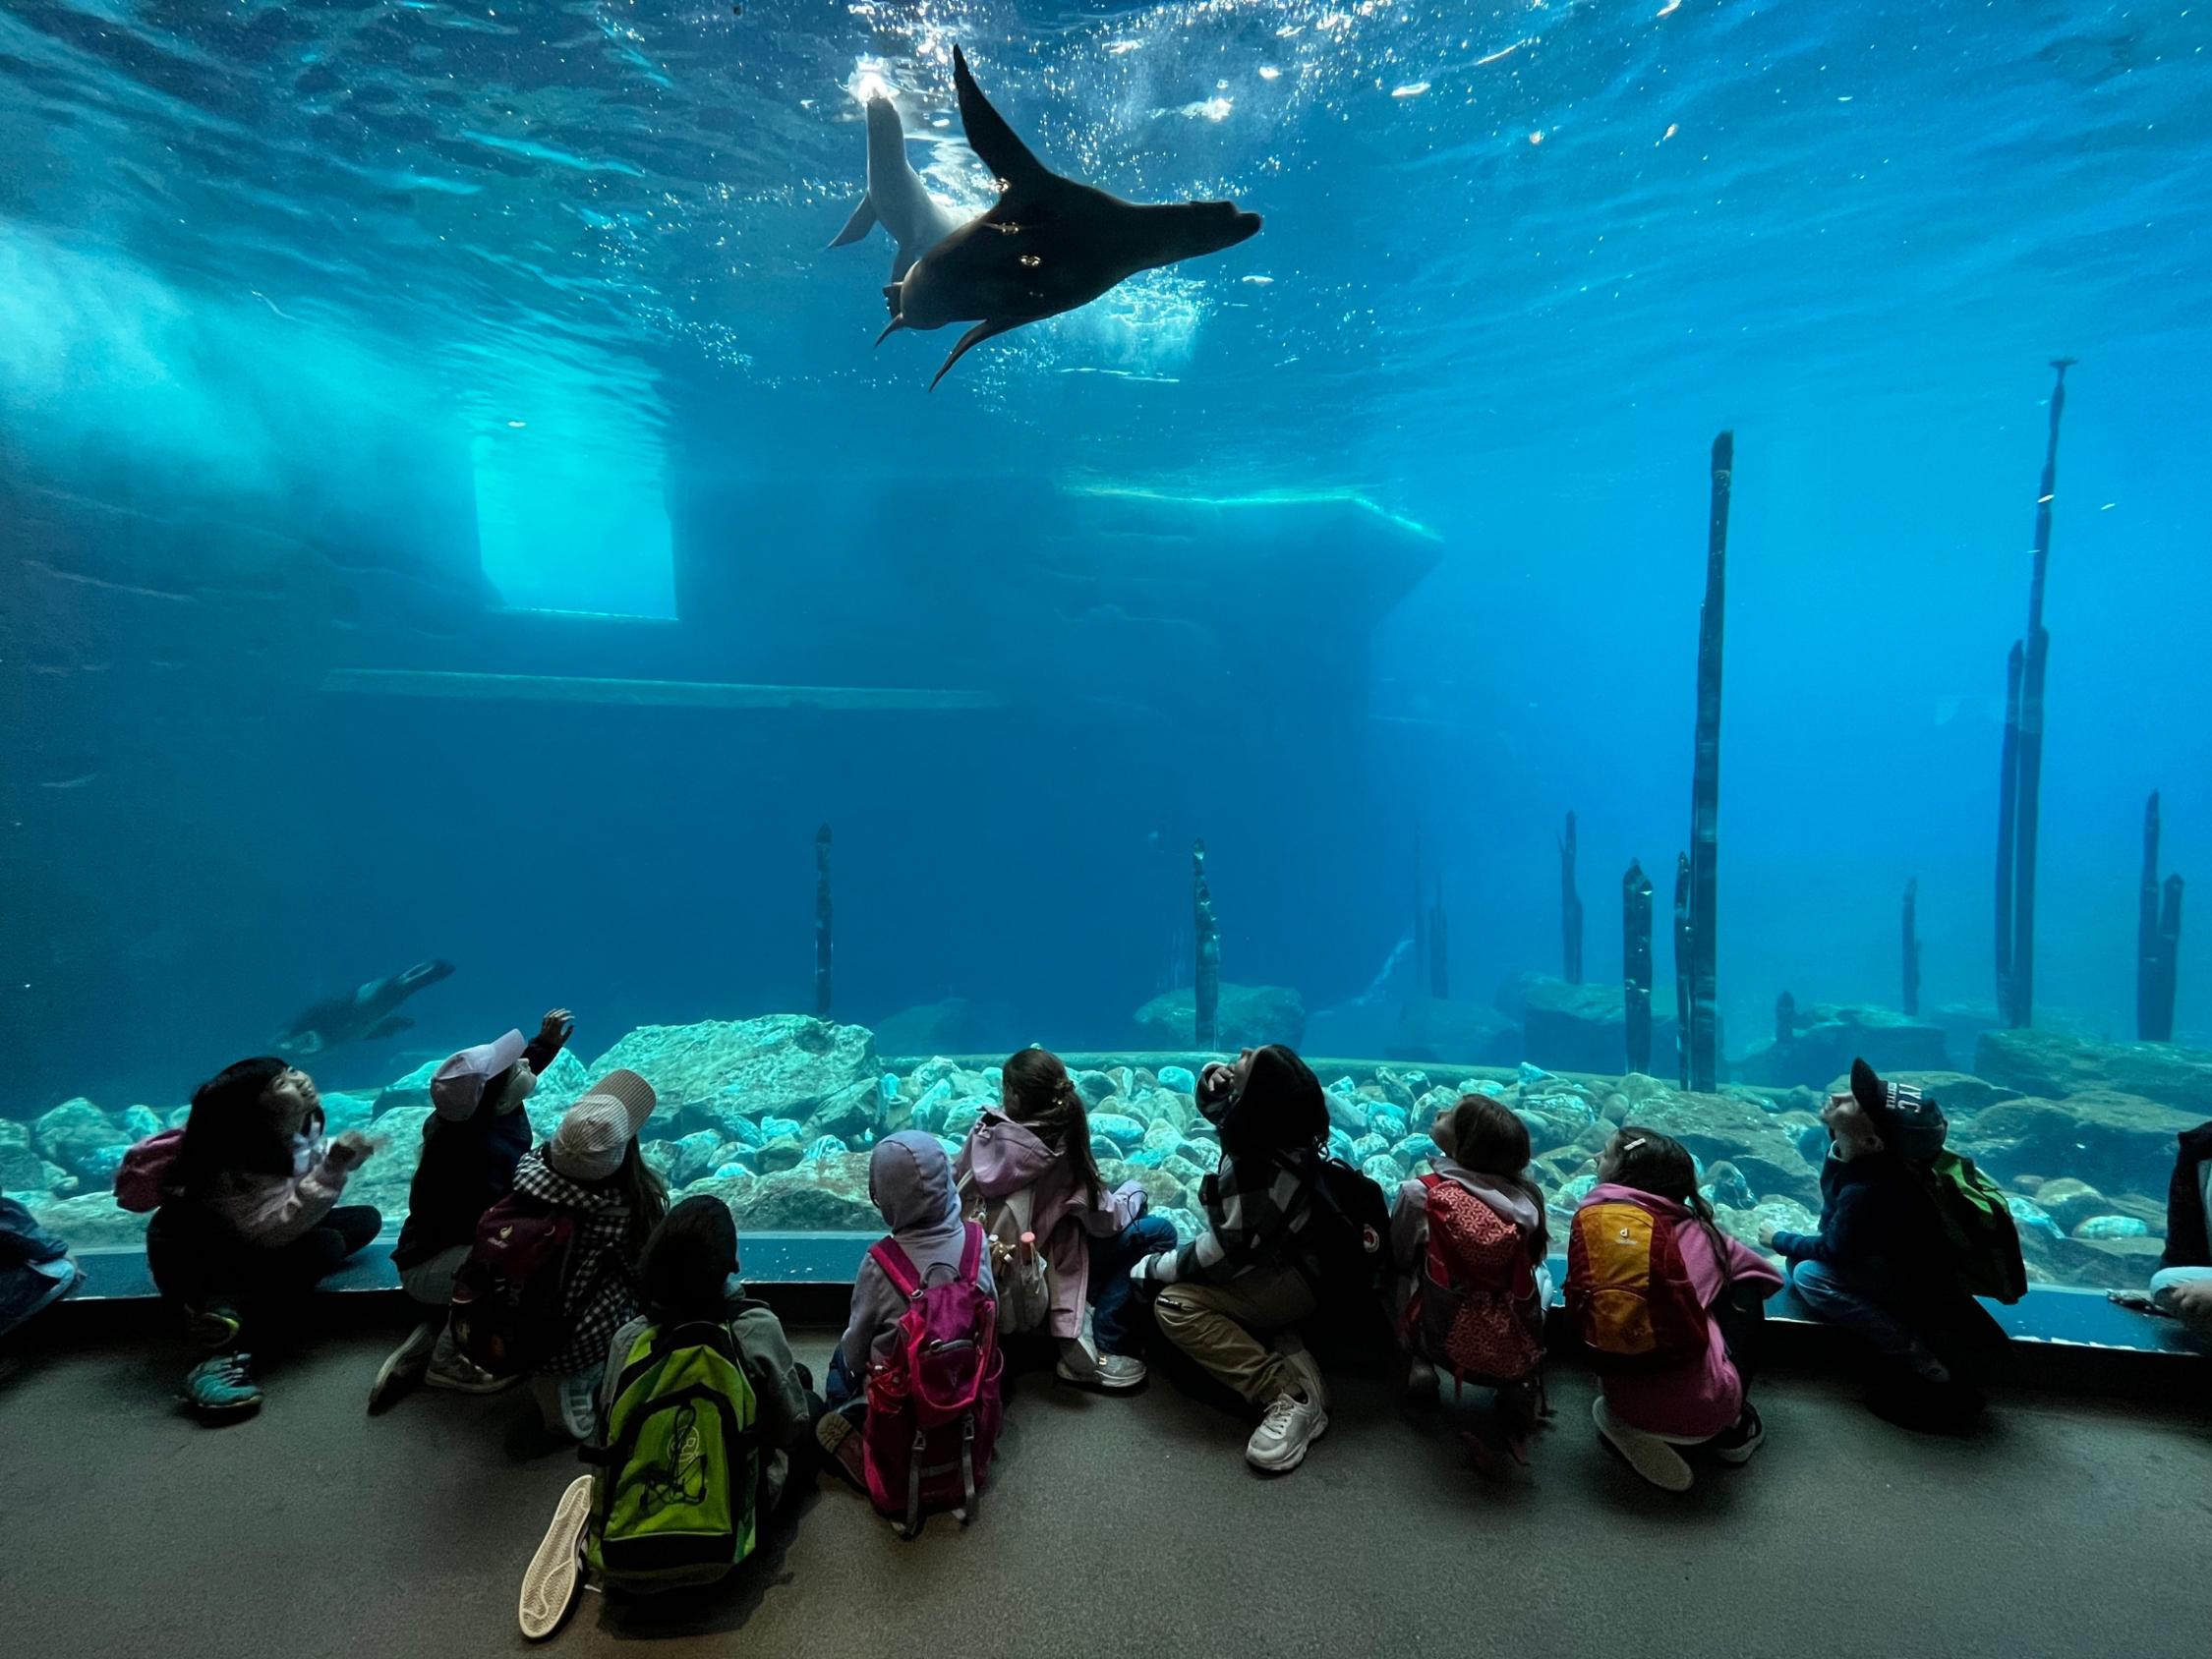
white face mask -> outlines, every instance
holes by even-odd
[[[495,1107],[495,1114],[504,1115],[520,1109],[535,1090],[539,1080],[526,1060],[518,1060],[514,1066],[500,1097]]]

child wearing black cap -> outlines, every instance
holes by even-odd
[[[1138,1259],[1128,1272],[1140,1287],[1159,1290],[1153,1312],[1161,1334],[1207,1374],[1241,1394],[1263,1414],[1245,1451],[1251,1464],[1272,1474],[1293,1470],[1328,1426],[1324,1381],[1297,1327],[1317,1311],[1312,1181],[1329,1124],[1322,1088],[1303,1059],[1285,1046],[1244,1051],[1234,1065],[1209,1064],[1198,1081],[1197,1106],[1218,1129],[1224,1155],[1201,1188],[1208,1230],[1189,1244]]]
[[[1885,1373],[1871,1401],[1877,1412],[1914,1428],[1954,1429],[1967,1426],[1983,1407],[1982,1395],[1938,1352],[1955,1333],[1989,1323],[1975,1302],[1952,1285],[1939,1215],[1926,1187],[1910,1166],[1942,1150],[1946,1124],[1940,1110],[1913,1086],[1886,1082],[1861,1058],[1854,1061],[1849,1092],[1832,1095],[1821,1115],[1833,1141],[1821,1171],[1822,1214],[1819,1230],[1804,1234],[1761,1224],[1760,1240],[1787,1260],[1790,1284],[1807,1310],[1868,1343],[1882,1359]]]

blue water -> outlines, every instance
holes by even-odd
[[[1774,1000],[1896,1001],[1896,891],[1917,876],[1929,1002],[1990,1001],[1990,852],[2005,650],[2019,633],[2052,356],[2073,356],[2052,556],[2039,1002],[2067,1021],[2129,1036],[2142,797],[2164,791],[2167,867],[2212,874],[2204,456],[2212,416],[2212,10],[2199,5],[1604,3],[1462,7],[643,4],[63,5],[15,0],[0,24],[0,555],[5,555],[8,1114],[74,1096],[169,1102],[313,1000],[430,954],[460,964],[402,1037],[358,1058],[366,1082],[565,1001],[593,1055],[631,1024],[811,1006],[814,826],[838,830],[838,1011],[859,1019],[949,995],[1004,1005],[992,1042],[1120,1043],[1135,1007],[1185,970],[1188,842],[1207,838],[1230,980],[1296,986],[1314,1009],[1357,997],[1411,927],[1416,822],[1447,884],[1457,994],[1558,963],[1553,830],[1579,812],[1592,979],[1617,975],[1617,873],[1634,855],[1661,887],[1659,983],[1666,1002],[1665,878],[1687,836],[1692,683],[1711,437],[1735,430],[1718,973],[1733,1050],[1764,1031]],[[949,200],[988,200],[949,97],[951,44],[1051,164],[1134,198],[1230,197],[1267,218],[1259,238],[978,350],[926,393],[950,334],[874,338],[889,244],[826,251],[861,186],[861,88],[894,89],[927,177]],[[387,669],[983,691],[994,709],[863,715],[380,697],[329,688],[328,669]],[[2212,945],[2184,926],[2180,1034],[2212,1040]],[[1078,487],[1170,496],[1135,547],[1086,515]],[[1282,491],[1357,502],[1251,505]]]

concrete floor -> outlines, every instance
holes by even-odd
[[[1683,1499],[1651,1491],[1600,1450],[1589,1423],[1590,1379],[1568,1371],[1553,1381],[1558,1417],[1530,1469],[1493,1485],[1463,1468],[1440,1412],[1410,1422],[1381,1377],[1338,1379],[1333,1427],[1299,1473],[1270,1481],[1241,1462],[1242,1425],[1156,1380],[1136,1397],[1103,1401],[1030,1377],[1011,1409],[999,1468],[974,1526],[935,1519],[918,1543],[902,1544],[855,1494],[825,1486],[731,1586],[684,1605],[625,1610],[589,1594],[552,1648],[565,1654],[722,1654],[1130,1655],[1599,1654],[1976,1656],[2202,1655],[2211,1643],[2212,1433],[2206,1415],[2010,1398],[1988,1436],[1965,1444],[1913,1439],[1864,1414],[1847,1393],[1801,1379],[1772,1379],[1761,1391],[1769,1443],[1747,1468],[1713,1470]],[[268,1404],[252,1422],[205,1430],[169,1407],[180,1355],[58,1320],[0,1355],[0,1609],[43,1652],[247,1659],[444,1659],[524,1649],[513,1621],[519,1575],[576,1460],[547,1443],[519,1397],[416,1396],[375,1420],[361,1406],[390,1331],[330,1333],[267,1378]],[[800,1336],[801,1356],[820,1367],[828,1335]]]

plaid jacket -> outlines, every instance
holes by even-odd
[[[1143,1263],[1144,1278],[1156,1283],[1221,1284],[1253,1269],[1308,1261],[1302,1236],[1311,1214],[1310,1189],[1314,1159],[1310,1150],[1238,1159],[1224,1154],[1216,1173],[1205,1179],[1201,1194],[1209,1230],[1175,1251],[1157,1254]]]
[[[570,1328],[541,1369],[557,1376],[603,1367],[613,1334],[640,1312],[634,1266],[623,1247],[630,1215],[624,1198],[612,1188],[580,1184],[553,1170],[540,1147],[524,1154],[516,1169],[515,1190],[572,1212],[577,1230],[561,1300]]]

